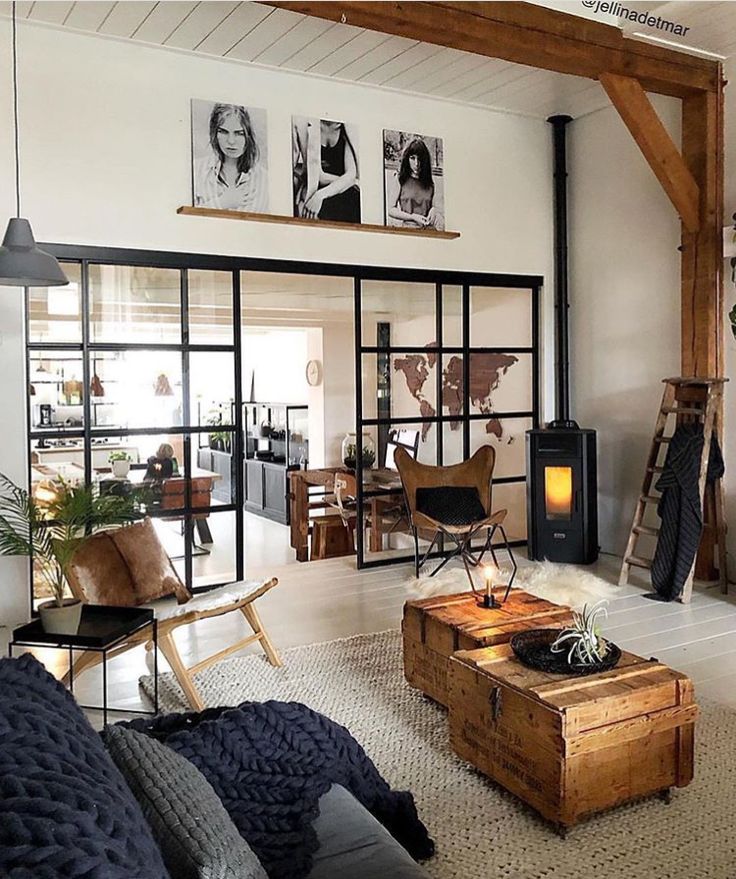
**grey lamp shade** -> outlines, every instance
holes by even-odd
[[[0,286],[59,286],[69,284],[68,280],[57,260],[51,255],[37,247],[29,221],[22,218],[10,218],[0,251]]]

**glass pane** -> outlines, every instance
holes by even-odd
[[[390,412],[393,417],[408,417],[419,416],[423,418],[434,418],[437,414],[436,371],[436,354],[391,354],[392,375]]]
[[[526,473],[526,463],[525,434],[532,426],[532,418],[517,419],[491,418],[487,420],[474,420],[470,422],[470,447],[473,454],[481,445],[491,444],[497,453],[494,468],[494,478],[522,476]]]
[[[453,355],[443,355],[442,366],[442,416],[461,416],[464,409],[464,386],[463,359],[461,355],[451,354]],[[461,421],[450,421],[450,425],[453,430],[459,430],[461,435]]]
[[[533,403],[532,384],[532,354],[507,354],[487,352],[473,352],[470,356],[470,414],[491,414],[495,412],[531,411]]]
[[[443,436],[443,444],[442,463],[445,465],[450,465],[462,462],[464,460],[463,449],[463,426],[458,420],[454,422],[446,422],[442,424]]]
[[[443,314],[443,334],[442,343],[444,347],[459,347],[463,344],[462,333],[462,287],[444,285],[442,302]]]
[[[233,344],[233,313],[232,274],[228,272],[193,270],[188,270],[189,307],[189,339],[192,344]]]
[[[532,290],[508,288],[470,287],[470,347],[528,347],[532,345]]]
[[[193,573],[193,588],[229,582],[236,580],[236,511],[218,511],[214,510],[208,514],[195,514],[192,527],[193,545],[192,567]]]
[[[31,351],[29,355],[29,386],[31,421],[31,430],[79,430],[83,424],[83,400],[84,396],[83,375],[81,352],[71,351]]]
[[[192,420],[195,424],[230,425],[234,424],[234,357],[233,353],[217,352],[192,352],[189,359],[190,369],[190,384]]]
[[[509,541],[520,540],[526,540],[527,532],[526,507],[526,483],[522,482],[493,485],[492,492],[492,507],[494,511],[504,509],[508,510],[504,526]]]
[[[98,427],[153,427],[182,425],[181,355],[177,352],[163,351],[105,351],[93,353],[91,365],[93,376],[92,383],[98,393],[92,398],[92,425]]]
[[[28,291],[29,317],[29,341],[33,343],[58,342],[82,342],[81,303],[81,265],[76,263],[63,263],[62,267],[70,282],[67,286],[45,288],[41,287],[31,287]]]
[[[434,284],[403,282],[363,281],[361,286],[362,314],[362,345],[367,346],[377,345],[378,323],[387,324],[391,347],[426,347],[436,344],[436,330],[435,311],[436,289]]]
[[[546,466],[545,471],[545,497],[546,519],[551,520],[570,520],[572,516],[573,487],[572,474],[572,468],[564,466]]]
[[[118,342],[123,338],[129,341],[159,343],[177,343],[181,341],[180,270],[142,267],[98,265],[90,265],[89,273],[90,341],[95,342]]]
[[[30,454],[31,466],[31,492],[35,497],[38,492],[43,499],[43,493],[47,486],[61,479],[70,484],[84,483],[84,464],[83,439],[44,439],[32,441]]]

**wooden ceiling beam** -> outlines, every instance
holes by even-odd
[[[601,83],[612,102],[678,213],[687,231],[693,233],[700,229],[700,193],[699,186],[640,83],[635,79],[605,72],[600,77]]]
[[[542,69],[594,79],[605,73],[636,77],[647,91],[682,97],[701,91],[718,92],[718,64],[713,62],[625,37],[618,28],[526,3],[488,2],[455,2],[415,0],[411,2],[362,2],[358,0],[336,0],[332,2],[317,0],[268,0],[265,5],[292,10],[303,14]]]

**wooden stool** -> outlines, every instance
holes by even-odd
[[[310,560],[319,560],[355,554],[353,534],[353,527],[347,528],[339,515],[326,515],[312,519],[312,539]]]

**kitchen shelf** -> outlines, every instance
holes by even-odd
[[[353,223],[312,219],[283,215],[254,213],[210,208],[187,206],[180,206],[177,210],[177,214],[192,216],[209,217],[265,223],[288,225],[308,226],[312,227],[411,236],[438,239],[455,239],[460,237],[461,232],[403,227],[391,227],[382,225],[362,223]]]

